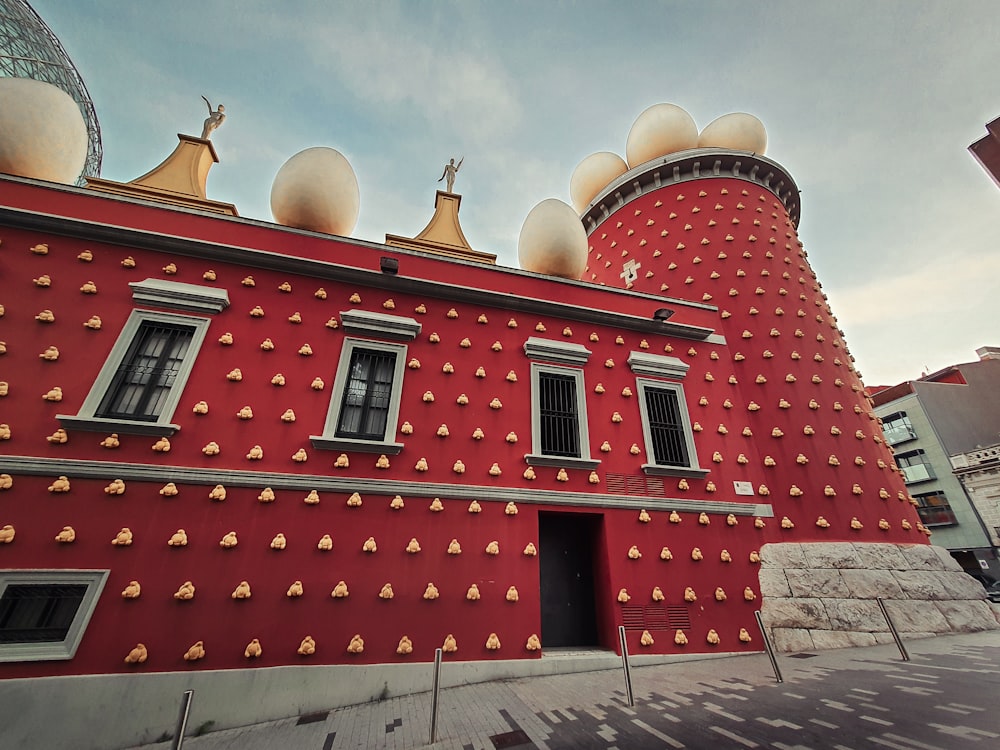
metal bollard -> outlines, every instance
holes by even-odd
[[[440,673],[442,658],[442,648],[435,648],[432,688],[432,698],[430,728],[430,736],[429,743],[433,745],[436,741],[440,685]]]
[[[910,657],[892,621],[881,597],[877,597],[876,600],[887,623],[891,634],[900,652],[903,661],[910,661]]]
[[[171,747],[171,750],[181,750],[184,740],[184,736],[188,722],[189,714],[193,696],[193,690],[186,690],[183,695],[179,714]]]
[[[630,707],[634,707],[634,697],[632,685],[625,628],[624,626],[619,626],[619,633],[622,655],[623,667],[628,704]]]
[[[766,651],[770,660],[776,679],[776,683],[783,683],[783,679],[776,657],[773,647],[768,636],[764,625],[762,619],[760,611],[759,610],[754,613],[762,636]]]

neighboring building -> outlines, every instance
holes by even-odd
[[[579,218],[566,204],[538,204],[521,231],[521,257],[579,255],[583,279],[505,268],[470,246],[458,223],[460,195],[438,192],[429,226],[415,238],[389,236],[385,245],[239,217],[232,206],[205,198],[205,177],[217,157],[210,140],[185,136],[166,162],[130,184],[92,179],[86,189],[0,174],[0,439],[0,723],[13,746],[49,731],[48,746],[111,746],[153,740],[171,725],[179,691],[194,687],[198,714],[220,728],[423,688],[436,647],[444,647],[449,681],[571,670],[579,659],[543,659],[557,647],[618,650],[620,626],[635,657],[650,664],[691,654],[761,650],[755,610],[784,651],[890,641],[875,599],[880,595],[906,635],[998,627],[981,587],[927,541],[834,317],[797,236],[799,193],[788,172],[754,148],[707,145],[649,157],[598,187]],[[51,718],[52,706],[117,706],[116,717],[84,732]],[[311,176],[277,190],[286,205],[332,207]],[[321,157],[307,150],[285,165]]]
[[[879,390],[872,394],[876,414],[881,418],[886,441],[894,448],[896,463],[902,471],[909,492],[918,504],[918,512],[924,524],[933,531],[932,543],[947,548],[966,570],[977,573],[987,569],[994,577],[1000,578],[1000,562],[997,558],[997,543],[989,538],[986,526],[952,468],[951,456],[977,451],[981,445],[994,445],[1000,432],[1000,363],[991,347],[978,350],[982,361],[951,366],[916,380]]]
[[[989,536],[989,540],[995,551],[1000,547],[1000,443],[952,456],[951,461],[955,474],[962,483]],[[991,568],[986,564],[981,563],[980,568],[998,578],[995,568]]]
[[[1000,117],[986,125],[987,135],[970,145],[969,150],[998,186],[1000,186]]]

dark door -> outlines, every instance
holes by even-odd
[[[601,516],[562,513],[539,513],[539,552],[542,632],[541,637],[543,648],[598,645],[594,584],[594,567],[593,562],[601,520]]]

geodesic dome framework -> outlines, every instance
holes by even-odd
[[[24,0],[0,0],[0,77],[28,78],[52,84],[66,92],[77,102],[86,123],[88,132],[88,152],[80,184],[85,176],[99,177],[103,155],[100,127],[94,106],[83,80],[58,39],[30,5]]]

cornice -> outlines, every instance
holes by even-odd
[[[663,187],[691,181],[719,178],[736,178],[752,183],[772,193],[784,206],[793,224],[798,225],[800,209],[799,191],[796,184],[788,172],[776,162],[751,152],[706,148],[687,150],[649,161],[627,171],[602,190],[591,202],[581,217],[588,236],[616,211],[645,194]]]
[[[0,471],[14,475],[66,476],[72,479],[99,479],[120,478],[126,481],[142,481],[209,486],[222,484],[228,487],[271,488],[277,491],[284,490],[354,493],[462,500],[476,499],[502,502],[515,501],[519,503],[599,508],[689,512],[744,516],[774,517],[771,504],[654,497],[646,495],[615,495],[604,493],[586,493],[486,485],[442,483],[317,475],[294,475],[277,472],[262,472],[239,469],[211,469],[75,459],[56,459],[27,456],[0,456]]]
[[[619,313],[611,309],[602,309],[408,276],[237,246],[214,243],[113,225],[0,206],[0,224],[129,247],[149,249],[169,254],[236,264],[260,269],[301,274],[317,279],[336,281],[467,304],[499,307],[507,311],[554,317],[570,321],[595,325],[607,325],[650,335],[667,335],[703,342],[715,334],[715,329]],[[648,296],[651,307],[672,306],[716,310],[713,306],[659,297]],[[579,282],[552,279],[552,283],[584,287],[593,294],[595,287]],[[522,276],[527,273],[509,269],[490,271]],[[396,248],[372,245],[376,249],[395,252]],[[608,294],[623,294],[617,290],[608,290]],[[571,294],[559,295],[552,295],[570,299]]]

